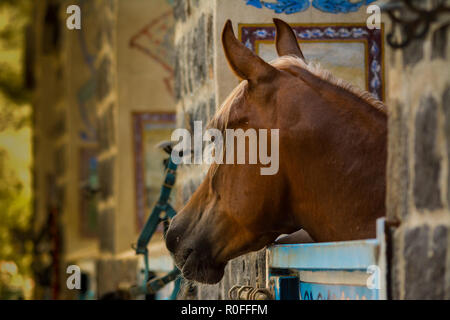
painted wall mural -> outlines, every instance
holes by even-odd
[[[359,1],[341,0],[281,0],[273,1],[251,0],[245,0],[246,4],[260,9],[264,7],[274,11],[274,13],[281,14],[279,13],[290,14],[305,11],[311,6],[319,10],[324,12],[337,14],[340,13],[346,13],[358,11],[361,6],[375,2],[377,0],[363,0]]]
[[[329,70],[336,76],[351,82],[372,93],[377,99],[384,100],[385,96],[384,89],[384,78],[383,27],[379,30],[370,30],[363,24],[291,24],[305,56],[308,61],[314,60],[320,62],[323,67]],[[268,62],[277,57],[274,44],[275,38],[275,26],[271,24],[239,24],[239,37],[244,44]]]
[[[134,158],[135,174],[135,193],[136,211],[137,227],[139,231],[142,228],[147,217],[158,198],[164,177],[164,170],[163,161],[167,156],[164,152],[156,147],[160,142],[170,140],[171,134],[176,126],[176,114],[169,112],[159,112],[155,113],[145,112],[133,113],[133,141],[135,160]]]
[[[167,90],[170,95],[173,96],[174,71],[173,68],[173,33],[174,35],[173,26],[173,14],[171,9],[151,21],[130,38],[129,43],[130,48],[134,48],[140,51],[161,65],[167,73],[163,80]]]

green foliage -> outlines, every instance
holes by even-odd
[[[24,83],[23,66],[24,46],[25,40],[24,36],[25,27],[30,21],[32,1],[28,0],[0,0],[0,50],[4,51],[4,54],[11,52],[13,56],[15,52],[19,52],[20,60],[13,62],[3,59],[0,57],[0,94],[7,100],[0,109],[0,131],[4,130],[9,124],[16,128],[20,128],[29,123],[29,113],[16,113],[12,110],[26,106],[30,101],[30,94]]]
[[[0,147],[0,262],[5,261],[13,261],[18,267],[20,273],[25,275],[30,273],[31,259],[31,253],[33,248],[33,244],[30,236],[30,220],[31,216],[30,203],[30,198],[25,189],[24,182],[17,176],[16,169],[8,158],[8,152],[4,149]],[[5,287],[5,283],[0,283],[0,287]],[[0,296],[0,299],[5,297]]]
[[[0,148],[0,164],[4,168],[0,168],[0,241],[3,245],[0,248],[0,260],[13,260],[15,253],[22,251],[19,247],[14,244],[14,235],[26,231],[29,226],[30,210],[29,198],[24,191],[24,183],[17,177],[16,172],[7,161],[7,151]]]
[[[23,67],[22,61],[25,49],[25,26],[29,23],[32,4],[32,0],[0,0],[0,159],[0,264],[9,262],[17,266],[17,272],[13,277],[0,272],[0,299],[20,297],[16,293],[12,294],[11,288],[18,288],[17,284],[30,275],[33,245],[31,234],[31,195],[30,174],[31,144],[30,95],[24,84]]]
[[[19,105],[28,103],[30,101],[29,97],[29,93],[24,87],[22,74],[16,71],[9,65],[5,63],[1,63],[0,68],[2,71],[0,74],[0,91],[12,102]]]

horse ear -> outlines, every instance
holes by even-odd
[[[277,52],[279,56],[290,55],[294,55],[304,60],[305,60],[300,48],[294,32],[290,26],[285,22],[279,19],[275,18],[273,20],[275,24],[276,28],[276,46]]]
[[[222,42],[227,60],[231,68],[239,78],[255,83],[266,79],[270,79],[277,74],[278,70],[266,62],[254,53],[237,39],[234,34],[231,21],[229,19],[226,23],[222,33]]]

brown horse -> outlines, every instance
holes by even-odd
[[[228,260],[248,252],[258,250],[271,243],[281,234],[291,233],[300,229],[305,229],[316,242],[370,238],[375,236],[375,220],[385,214],[385,184],[387,117],[384,105],[368,93],[332,75],[315,64],[306,63],[292,29],[281,20],[274,19],[276,26],[276,46],[279,58],[271,63],[266,63],[235,38],[230,20],[226,23],[222,35],[223,48],[231,68],[242,81],[220,108],[212,121],[212,125],[223,132],[227,128],[279,129],[279,171],[274,175],[260,175],[261,164],[212,164],[205,178],[185,206],[172,221],[167,234],[166,243],[185,278],[205,283],[217,283],[222,277]]]

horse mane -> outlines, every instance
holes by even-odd
[[[278,69],[286,69],[293,66],[299,67],[306,70],[315,76],[335,86],[343,89],[355,95],[376,109],[386,114],[386,108],[383,102],[377,99],[369,92],[358,87],[343,79],[335,77],[330,71],[322,68],[319,63],[313,62],[306,63],[305,61],[295,56],[288,55],[277,58],[269,63]],[[243,80],[234,89],[224,101],[214,115],[207,127],[216,128],[223,132],[227,127],[231,109],[233,102],[236,98],[241,97],[248,83],[247,80]]]
[[[383,102],[377,99],[369,92],[343,79],[335,77],[329,70],[323,69],[319,63],[315,62],[311,62],[307,63],[303,60],[295,56],[282,56],[269,63],[279,69],[283,69],[287,68],[291,66],[296,66],[304,69],[308,71],[317,77],[331,84],[350,92],[366,102],[373,107],[385,113],[386,113],[386,108]]]

